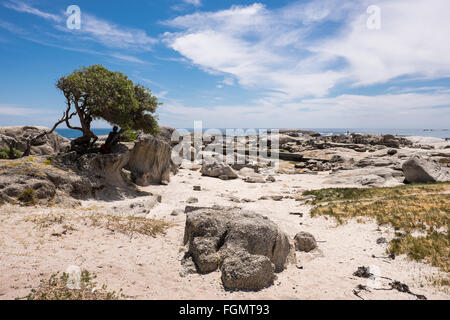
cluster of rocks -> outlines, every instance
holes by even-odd
[[[222,135],[212,136],[206,135],[195,141],[193,132],[183,137],[183,141],[187,141],[192,153],[188,158],[193,160],[210,157],[214,158],[214,162],[200,163],[202,175],[216,177],[225,180],[240,178],[249,183],[265,183],[275,180],[274,176],[277,172],[273,170],[273,164],[270,158],[274,153],[281,160],[288,161],[292,166],[287,165],[279,168],[277,173],[290,174],[313,174],[321,172],[331,172],[329,182],[336,184],[357,184],[363,186],[393,185],[404,182],[421,182],[424,178],[405,177],[405,171],[409,168],[402,165],[411,158],[417,156],[435,166],[434,170],[444,172],[438,179],[428,179],[427,181],[442,181],[446,175],[446,169],[449,165],[449,153],[441,153],[444,149],[450,147],[444,140],[431,138],[423,139],[390,135],[355,134],[322,136],[316,132],[301,130],[281,130],[277,133],[272,133],[268,135],[259,135],[241,136],[226,140]],[[264,151],[267,156],[258,157],[256,151]]]
[[[10,144],[23,153],[27,147],[26,141],[43,133],[50,131],[50,129],[45,127],[25,126],[18,126],[14,127],[0,127],[0,148],[9,148]],[[34,141],[31,146],[31,155],[47,155],[54,154],[65,151],[70,147],[70,140],[62,137],[56,133],[53,132]]]
[[[109,200],[115,200],[147,194],[139,191],[136,185],[143,186],[151,184],[168,184],[170,177],[170,173],[176,173],[177,167],[171,161],[171,146],[163,135],[158,136],[144,135],[140,136],[134,145],[122,144],[115,146],[110,154],[90,153],[80,155],[74,151],[66,151],[70,144],[69,140],[61,137],[55,133],[51,133],[35,143],[31,149],[31,157],[16,160],[0,164],[1,170],[0,198],[4,201],[11,202],[26,191],[42,201],[49,202],[69,197],[77,199],[87,199],[91,198]],[[0,128],[5,133],[11,134],[15,133],[18,141],[22,138],[48,131],[46,128],[22,127],[22,131],[17,127]]]
[[[259,290],[272,285],[276,274],[283,271],[286,267],[288,262],[295,260],[295,251],[287,235],[279,229],[277,225],[264,216],[237,208],[230,208],[220,207],[206,208],[186,207],[187,216],[184,237],[184,244],[188,246],[188,254],[184,259],[192,259],[198,272],[202,274],[220,270],[222,282],[225,288],[233,290]],[[295,238],[295,248],[300,251],[309,252],[317,247],[314,237],[307,233],[301,232]],[[181,264],[187,264],[184,260]]]
[[[217,161],[213,158],[211,159],[205,159],[202,166],[200,171],[202,175],[212,177],[216,177],[223,180],[235,179],[239,177],[238,176],[231,167],[227,164],[226,163]]]
[[[391,135],[382,135],[356,134],[352,134],[348,135],[311,136],[294,137],[290,135],[288,140],[285,136],[278,137],[280,142],[280,149],[290,152],[302,152],[311,150],[324,149],[343,147],[359,152],[373,152],[387,148],[392,148],[409,147],[414,146],[412,142],[402,137],[398,137]]]

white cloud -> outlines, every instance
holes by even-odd
[[[7,104],[0,104],[0,115],[13,116],[25,116],[45,114],[50,114],[54,112],[49,110],[44,110],[36,108],[25,108],[20,106]]]
[[[61,22],[63,21],[63,17],[61,16],[45,12],[38,9],[32,7],[20,1],[16,1],[14,0],[12,1],[6,2],[2,5],[8,8],[20,12],[32,14],[42,18],[56,22]]]
[[[59,24],[65,20],[64,15],[60,15],[51,14],[30,6],[20,1],[11,1],[3,4],[6,7],[20,12],[32,14],[57,23],[54,27],[58,30],[66,33],[70,32],[76,39],[81,41],[90,40],[98,42],[108,47],[127,49],[150,50],[152,45],[158,42],[158,40],[148,35],[144,30],[120,26],[82,11],[81,22],[81,30],[69,30],[64,24]],[[4,22],[0,27],[9,28]],[[69,40],[66,37],[65,41]]]
[[[129,62],[137,63],[142,64],[146,64],[146,62],[136,57],[128,55],[126,55],[118,53],[114,53],[110,55],[117,59]]]
[[[202,107],[188,107],[179,102],[171,101],[161,106],[160,111],[164,120],[172,125],[183,127],[191,127],[194,120],[204,120],[204,127],[234,128],[238,127],[275,128],[279,127],[332,128],[346,127],[351,128],[419,128],[436,127],[447,128],[450,121],[450,93],[408,93],[406,94],[385,94],[373,96],[353,95],[342,95],[332,98],[326,98],[304,99],[297,103],[271,104],[231,105],[223,105],[215,107],[206,106]]]
[[[24,35],[28,33],[23,29],[15,25],[5,21],[1,21],[0,19],[0,28],[6,29],[7,30],[12,33],[20,35]]]
[[[198,7],[202,5],[202,4],[201,0],[183,0],[183,2],[185,2],[187,4],[194,5],[192,6]]]
[[[72,31],[72,34],[76,35],[79,34],[87,36],[90,39],[101,43],[106,46],[111,47],[127,49],[133,49],[150,50],[150,46],[158,42],[158,40],[148,35],[144,30],[119,26],[115,24],[86,13],[83,13],[82,18],[82,24],[81,29]],[[68,32],[69,30],[63,27],[58,27],[59,30]]]
[[[42,45],[59,49],[76,52],[83,53],[100,56],[106,56],[114,58],[120,60],[134,63],[145,64],[150,64],[145,61],[134,56],[120,53],[112,53],[96,51],[88,49],[77,47],[71,47],[63,44],[63,45],[44,40],[42,40],[34,35],[10,23],[0,21],[0,27],[20,36],[29,41]],[[56,35],[51,35],[55,38],[60,40],[64,38],[62,38]]]
[[[286,9],[274,12],[270,12],[264,5],[258,3],[248,6],[234,6],[227,10],[215,12],[200,12],[179,17],[167,22],[168,26],[185,29],[178,33],[166,33],[165,38],[166,43],[173,49],[207,72],[214,74],[223,74],[228,78],[236,78],[241,85],[248,87],[257,87],[279,92],[277,96],[284,96],[291,99],[310,95],[319,96],[325,95],[345,74],[331,70],[324,71],[317,67],[323,63],[323,55],[317,55],[312,61],[308,61],[308,53],[297,48],[302,42],[308,30],[297,17],[290,15]],[[307,21],[316,21],[320,18],[311,14],[311,8],[302,13]]]
[[[235,84],[235,80],[231,77],[226,77],[221,81],[220,82],[221,84],[229,86],[233,86]]]
[[[378,31],[367,29],[366,22],[369,16],[366,10],[371,1],[363,0],[344,3],[334,0],[325,0],[306,3],[299,2],[271,11],[262,4],[257,3],[247,6],[233,6],[229,9],[215,12],[202,12],[181,16],[166,22],[168,26],[180,29],[180,32],[166,33],[164,37],[167,45],[208,73],[235,77],[241,86],[265,89],[269,92],[264,100],[273,103],[277,98],[280,103],[291,101],[308,96],[323,97],[339,84],[350,86],[368,85],[387,82],[399,77],[412,77],[430,79],[450,76],[450,41],[445,41],[450,31],[450,21],[447,16],[450,11],[450,1],[443,0],[416,0],[413,5],[409,0],[381,0],[376,3],[382,10],[382,28]],[[323,22],[336,22],[332,31],[322,31]]]
[[[349,63],[348,74],[354,81],[354,85],[368,85],[376,83],[383,83],[400,76],[412,76],[430,79],[450,76],[450,41],[445,41],[450,31],[450,21],[447,16],[450,11],[450,2],[446,0],[417,0],[413,2],[405,0],[381,0],[376,3],[381,9],[381,30],[370,30],[366,27],[367,15],[363,14],[355,15],[344,31],[336,37],[309,48],[314,52],[330,54],[344,58]]]

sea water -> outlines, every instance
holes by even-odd
[[[441,138],[446,139],[446,138],[450,139],[450,129],[378,129],[356,128],[301,128],[301,129],[314,131],[323,135],[352,133],[369,134],[379,134],[377,135],[391,134],[397,136],[419,136]],[[81,136],[81,132],[77,130],[65,129],[56,129],[55,131],[62,136],[71,139]],[[97,136],[106,135],[113,129],[109,128],[94,128],[93,131]],[[257,132],[268,129],[268,128],[250,128]],[[227,129],[225,128],[221,128],[219,129],[222,133],[226,133]],[[240,131],[246,132],[249,128],[239,128]],[[185,130],[192,132],[193,128],[186,128]],[[282,129],[284,128],[269,128],[271,129]],[[294,128],[285,128],[289,130]],[[207,131],[206,127],[203,132]]]

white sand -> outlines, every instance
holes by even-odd
[[[380,228],[374,222],[360,223],[354,221],[342,226],[336,226],[335,221],[309,217],[309,207],[292,199],[285,199],[281,201],[257,200],[264,195],[296,195],[302,190],[329,187],[323,183],[327,174],[311,175],[277,175],[277,183],[249,184],[241,180],[223,181],[214,178],[202,177],[200,173],[182,169],[168,186],[151,186],[143,189],[162,196],[162,203],[150,210],[148,217],[161,219],[174,223],[165,235],[160,235],[155,238],[139,235],[131,237],[102,228],[84,225],[77,215],[89,213],[88,209],[94,205],[101,208],[95,211],[110,214],[114,213],[113,206],[124,208],[136,200],[129,200],[119,203],[105,203],[90,201],[84,203],[85,209],[29,208],[6,206],[0,208],[0,242],[1,252],[0,275],[0,299],[11,299],[25,295],[43,279],[58,271],[64,272],[69,265],[77,265],[98,275],[97,281],[114,290],[121,289],[133,299],[360,299],[351,292],[359,284],[367,285],[367,280],[358,278],[351,274],[360,266],[375,266],[379,268],[380,275],[406,283],[413,292],[424,295],[430,299],[450,299],[449,294],[431,285],[428,278],[438,275],[438,270],[428,265],[408,260],[404,255],[393,260],[372,258],[372,255],[385,256],[386,244],[378,245],[375,240],[382,236],[390,240],[393,236],[392,229]],[[185,250],[182,246],[185,218],[184,214],[174,217],[169,214],[175,209],[184,209],[189,197],[199,198],[198,206],[209,206],[215,204],[242,207],[266,215],[276,223],[292,238],[300,231],[311,232],[319,242],[319,248],[310,253],[297,253],[297,264],[290,264],[278,277],[273,286],[258,292],[229,292],[224,290],[221,284],[219,271],[207,275],[191,274],[185,277],[179,276],[182,269],[180,262]],[[46,212],[66,213],[77,230],[58,237],[52,236],[50,230],[37,230],[33,222],[24,222],[27,215]],[[395,291],[373,291],[360,293],[366,299],[415,299],[415,297]],[[247,203],[237,203],[230,201],[230,197],[256,201]],[[389,280],[383,280],[375,285],[386,288]],[[200,185],[203,191],[197,192],[193,191],[193,185]],[[290,212],[302,212],[304,216],[289,215]]]

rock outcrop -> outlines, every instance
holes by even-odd
[[[30,156],[15,160],[0,160],[0,200],[11,203],[22,202],[25,195],[27,204],[35,204],[39,203],[46,204],[65,204],[69,205],[77,200],[95,199],[104,200],[120,200],[149,194],[138,190],[135,185],[128,180],[122,168],[128,163],[130,152],[125,146],[119,145],[113,148],[113,153],[109,154],[88,153],[80,156],[75,151],[56,155],[50,160],[45,156]]]
[[[127,197],[133,197],[144,194],[139,192],[134,184],[130,182],[122,169],[129,163],[131,152],[126,146],[120,144],[112,148],[112,154],[89,153],[80,156],[75,152],[64,153],[56,156],[52,161],[54,167],[61,169],[61,177],[66,177],[67,172],[74,172],[76,179],[84,183],[75,183],[70,191],[71,196],[80,199],[84,199],[91,198],[107,200],[115,199],[118,200]],[[55,177],[57,181],[59,177]]]
[[[18,126],[16,127],[0,127],[0,147],[8,147],[7,141],[14,138],[15,142],[15,148],[22,152],[25,152],[27,145],[26,140],[35,137],[45,132],[50,131],[50,129],[45,127],[25,126]],[[66,150],[70,145],[70,140],[62,137],[56,133],[53,132],[36,140],[31,146],[31,155],[52,155]]]
[[[170,127],[166,126],[161,126],[159,127],[160,131],[157,137],[159,137],[170,145],[173,146],[177,144],[178,144],[182,137],[180,135],[175,128]]]
[[[201,169],[201,173],[205,176],[213,177],[217,177],[223,179],[223,180],[230,179],[234,179],[238,178],[238,176],[230,166],[223,162],[218,162],[214,160],[212,161],[204,161],[204,162]]]
[[[131,152],[127,168],[131,173],[131,178],[134,183],[140,186],[147,186],[151,184],[168,184],[170,180],[170,172],[176,170],[171,160],[171,148],[169,144],[160,138],[149,135],[142,135],[137,140],[134,147]]]
[[[187,214],[184,238],[184,244],[189,246],[189,251],[200,273],[209,273],[219,268],[222,272],[222,280],[225,287],[229,289],[258,290],[268,286],[273,282],[275,272],[280,272],[284,270],[291,247],[288,237],[272,222],[268,218],[255,213],[243,211],[235,208],[218,209],[208,208],[201,208],[191,211]]]
[[[112,153],[108,154],[101,154],[93,153],[82,155],[78,160],[78,166],[80,171],[86,173],[90,173],[96,177],[103,180],[107,183],[114,186],[124,186],[130,184],[122,170],[129,162],[130,158],[130,150],[124,146],[120,144],[112,147]]]
[[[368,167],[366,168],[338,171],[330,175],[329,178],[324,181],[326,183],[338,185],[350,185],[373,186],[392,186],[401,184],[404,180],[404,176],[402,172],[392,168],[384,167]]]
[[[405,176],[405,180],[410,183],[419,182],[439,182],[450,181],[450,169],[443,167],[438,161],[429,160],[419,156],[414,156],[409,159],[403,163],[402,168],[403,172]]]

